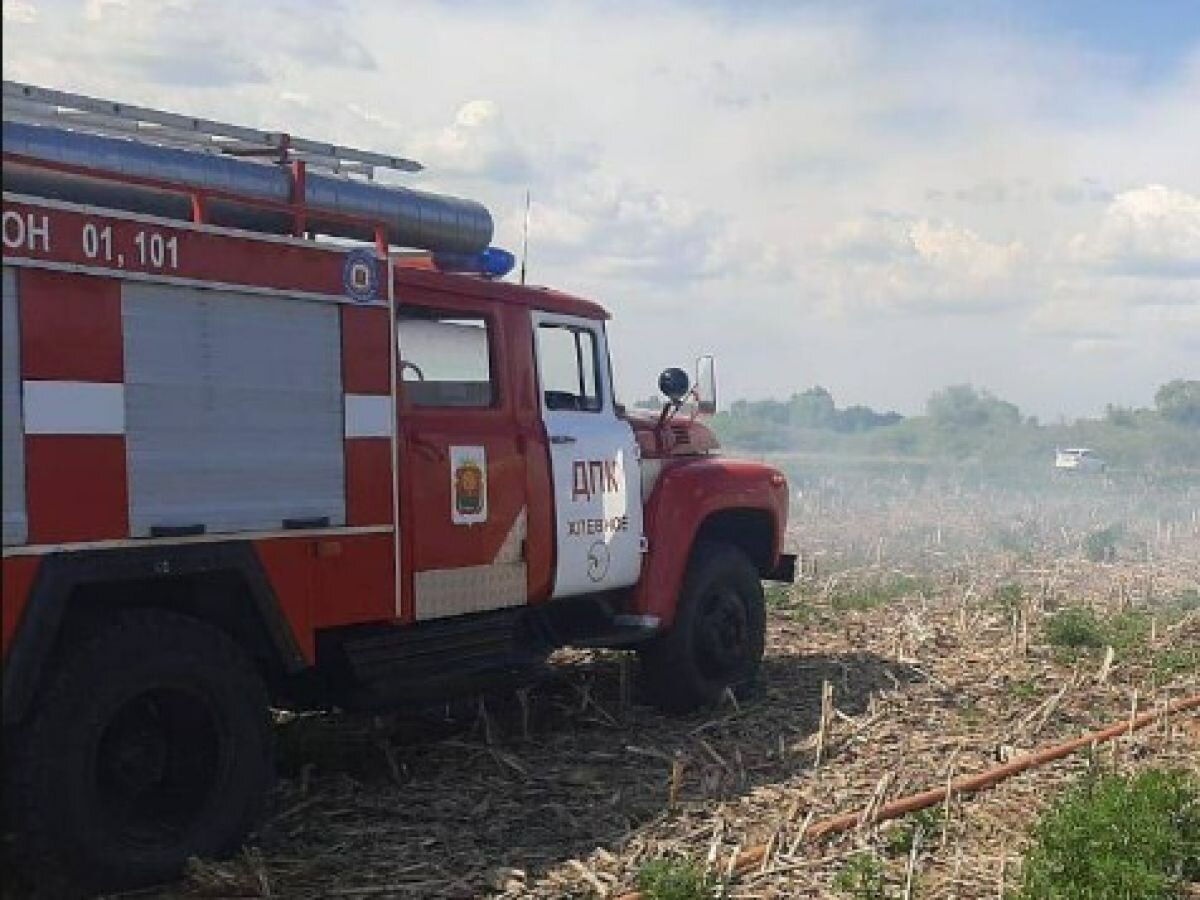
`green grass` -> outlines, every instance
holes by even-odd
[[[1151,625],[1150,616],[1143,612],[1127,612],[1109,618],[1103,621],[1103,630],[1107,645],[1111,646],[1117,651],[1128,651],[1144,643],[1149,637]]]
[[[843,867],[834,878],[833,886],[841,895],[858,900],[887,900],[887,884],[885,871],[881,862],[874,855],[861,851],[849,857]]]
[[[1178,675],[1200,671],[1200,648],[1190,646],[1155,649],[1149,645],[1152,616],[1144,611],[1132,611],[1102,618],[1088,608],[1070,607],[1058,612],[1047,621],[1045,628],[1046,640],[1068,659],[1105,647],[1111,647],[1120,658],[1150,667],[1160,678],[1170,678]],[[1161,611],[1160,624],[1167,625],[1187,613],[1172,605]],[[1015,685],[1009,689],[1016,693]]]
[[[1032,845],[1026,857],[1021,888],[1015,896],[1023,900],[1169,900],[1180,897],[1183,884],[1200,877],[1200,784],[1194,774],[1151,770],[1130,779],[1118,776],[1088,777],[1072,788],[1044,814],[1034,830]]]
[[[716,896],[719,882],[695,863],[688,860],[663,858],[647,862],[640,869],[636,879],[637,885],[646,900],[708,900]]]
[[[1068,607],[1057,612],[1045,623],[1045,635],[1048,643],[1057,648],[1076,651],[1081,650],[1097,649],[1105,646],[1105,634],[1103,625],[1093,610],[1080,607]]]
[[[986,717],[984,710],[974,700],[966,699],[960,705],[956,711],[963,725],[969,728],[974,728],[980,726],[985,721]]]
[[[1119,523],[1101,529],[1097,529],[1089,533],[1084,540],[1083,546],[1085,558],[1094,562],[1110,561],[1115,559],[1117,554],[1117,546],[1123,535],[1124,529]]]
[[[1023,589],[1020,584],[1010,582],[999,586],[993,591],[992,601],[1001,611],[1010,616],[1020,610],[1024,605],[1025,598]]]
[[[944,827],[944,806],[934,806],[919,811],[905,818],[886,832],[886,845],[888,853],[893,856],[909,854],[912,850],[917,832],[921,832],[923,845],[939,837]]]
[[[1150,634],[1150,616],[1143,612],[1128,612],[1106,617],[1099,616],[1091,609],[1080,607],[1067,607],[1054,614],[1046,623],[1046,639],[1053,646],[1066,649],[1094,649],[1110,646],[1117,651],[1127,651],[1143,643]]]
[[[764,597],[767,608],[773,615],[806,624],[816,624],[815,611],[810,599],[805,597],[802,586],[775,583],[764,584]]]
[[[780,609],[789,607],[793,600],[792,586],[775,583],[764,585],[764,598],[768,609]]]
[[[1177,675],[1188,673],[1200,673],[1200,648],[1186,647],[1182,648],[1171,648],[1160,651],[1153,656],[1152,667],[1157,675],[1168,678]]]
[[[1040,692],[1037,686],[1033,681],[1026,679],[1022,679],[1010,682],[1007,687],[1010,695],[1017,699],[1025,701],[1036,699],[1039,696]]]
[[[931,585],[927,580],[899,574],[898,576],[876,578],[868,581],[843,585],[834,590],[830,599],[833,609],[840,611],[864,611],[874,609],[916,593],[930,590]]]
[[[1170,607],[1177,613],[1182,614],[1200,609],[1200,589],[1187,588],[1182,590],[1171,602]]]

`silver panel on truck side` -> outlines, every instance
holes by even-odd
[[[2,270],[2,372],[2,447],[2,464],[3,517],[2,536],[4,545],[21,544],[27,540],[24,440],[17,275],[16,269],[6,266]]]
[[[126,282],[123,287],[123,321],[126,377],[126,411],[131,535],[147,536],[155,529],[187,529],[202,525],[207,533],[278,529],[288,522],[335,526],[345,524],[343,416],[339,309],[335,305],[147,283]]]

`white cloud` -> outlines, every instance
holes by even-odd
[[[129,0],[85,0],[83,11],[83,16],[86,21],[94,23],[102,21],[110,9],[128,10],[130,6]]]
[[[1060,288],[1045,302],[1038,305],[1030,312],[1025,321],[1025,328],[1033,334],[1072,340],[1095,340],[1113,338],[1120,334],[1127,320],[1127,313],[1122,305],[1113,301],[1102,293],[1077,289],[1064,290]]]
[[[685,281],[698,277],[706,270],[710,244],[721,231],[721,225],[710,215],[684,200],[603,172],[595,172],[569,189],[556,191],[552,199],[560,208],[559,223],[574,223],[574,232],[568,231],[568,241],[559,247],[563,259],[592,277],[648,279],[673,278]],[[551,249],[555,249],[552,234],[548,236]],[[540,243],[542,235],[534,233]]]
[[[312,98],[306,93],[287,90],[283,90],[279,92],[279,99],[287,103],[295,104],[297,107],[307,108],[312,106]]]
[[[847,400],[917,409],[933,387],[974,380],[1042,415],[1098,408],[1195,368],[1195,346],[1182,343],[1196,298],[1200,45],[1147,80],[1064,34],[979,28],[969,14],[883,17],[884,4],[696,4],[667,0],[599,9],[581,4],[472,4],[470,16],[439,0],[339,0],[296,8],[283,0],[138,1],[5,0],[4,76],[414,157],[429,167],[401,183],[481,199],[497,217],[497,244],[519,249],[526,187],[532,191],[530,278],[612,303],[622,383],[652,385],[658,368],[704,348],[720,355],[726,396],[759,395],[819,381]],[[1122,366],[1084,343],[1124,339]]]
[[[587,243],[593,232],[593,223],[586,217],[567,207],[545,202],[539,200],[530,202],[529,217],[529,230],[536,238],[538,244],[570,252],[581,253],[585,252]]]
[[[0,11],[4,22],[19,24],[31,24],[37,21],[38,11],[35,5],[29,0],[4,0]]]
[[[1073,236],[1070,246],[1077,259],[1087,264],[1095,264],[1114,272],[1143,276],[1200,278],[1200,196],[1154,184],[1120,193],[1110,203],[1097,227]]]
[[[1131,346],[1131,342],[1125,339],[1110,337],[1099,337],[1097,338],[1081,338],[1073,339],[1070,344],[1070,349],[1072,353],[1079,355],[1110,357],[1123,355]]]
[[[833,304],[839,309],[853,309],[865,306],[898,310],[943,313],[985,313],[1026,301],[1021,275],[1029,253],[1018,240],[1004,243],[986,240],[971,229],[950,222],[885,215],[876,215],[837,223],[823,245],[833,262],[828,271]]]
[[[697,206],[679,197],[599,170],[554,189],[546,200],[533,200],[530,219],[531,242],[540,256],[548,256],[560,267],[569,267],[575,276],[594,283],[608,279],[642,282],[644,287],[675,282],[681,285],[749,279],[775,283],[790,276],[791,269],[778,245],[760,239],[717,210]]]
[[[769,286],[780,287],[796,278],[795,261],[786,247],[774,241],[761,239],[748,229],[741,228],[735,223],[728,223],[722,233],[710,240],[707,267],[708,273],[726,278],[738,277]]]
[[[507,127],[498,103],[485,99],[476,99],[466,103],[457,110],[453,123],[443,128],[418,135],[410,145],[413,154],[432,169],[455,175],[489,179],[502,182],[516,182],[528,179],[532,168],[530,156],[517,136]]]

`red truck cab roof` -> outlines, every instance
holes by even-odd
[[[470,296],[527,308],[603,321],[612,318],[607,310],[595,302],[546,287],[523,285],[471,276],[410,268],[401,265],[395,271],[395,280],[398,296],[402,297],[406,287],[429,291],[437,291]]]

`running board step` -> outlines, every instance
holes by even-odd
[[[525,656],[517,640],[517,617],[512,610],[462,616],[410,626],[387,627],[341,637],[338,648],[353,680],[361,685],[386,681],[438,679],[512,664]]]
[[[616,615],[607,627],[592,633],[577,637],[571,642],[573,646],[585,648],[617,648],[635,646],[653,638],[661,632],[660,619],[656,616]]]

